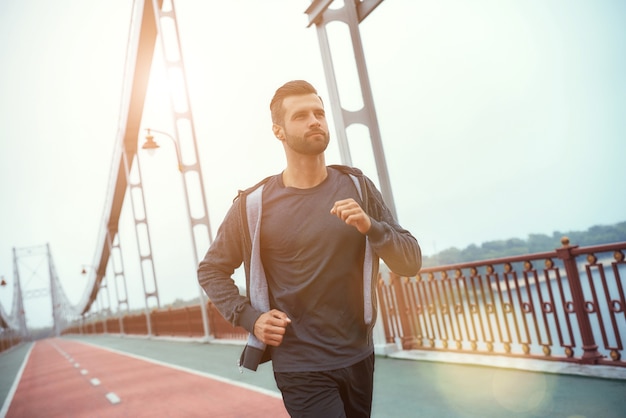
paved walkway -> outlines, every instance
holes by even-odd
[[[262,365],[256,373],[245,371],[242,375],[236,366],[241,346],[110,336],[86,336],[38,341],[35,345],[25,344],[0,355],[0,416],[40,417],[65,416],[69,417],[120,416],[164,416],[277,417],[285,416],[274,381],[270,365]],[[373,418],[394,417],[495,417],[623,418],[626,414],[626,380],[589,377],[427,361],[389,358],[378,356],[376,362]],[[34,410],[37,399],[43,399],[50,406],[42,411]],[[252,404],[254,413],[240,410]],[[39,380],[41,387],[30,386],[34,380]],[[213,414],[207,408],[207,404],[217,408]],[[101,384],[95,386],[90,382],[95,377]],[[59,415],[51,405],[61,406]]]
[[[18,384],[6,413],[6,418],[39,417],[188,417],[265,417],[288,418],[281,399],[275,393],[235,384],[205,373],[199,373],[120,353],[75,341],[64,339],[50,339],[34,343],[29,353]]]

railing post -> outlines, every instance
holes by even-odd
[[[213,336],[215,338],[221,338],[221,330],[216,330],[215,310],[214,306],[211,301],[207,301],[206,306],[207,317],[209,325],[209,329],[212,330]]]
[[[125,334],[124,321],[124,316],[122,312],[118,312],[119,329],[119,333],[120,335],[124,335]]]
[[[184,307],[186,319],[187,330],[187,334],[190,336],[194,335],[193,334],[193,329],[191,321],[190,312],[188,311],[190,311],[188,306]]]
[[[380,320],[382,323],[386,343],[395,343],[395,333],[393,327],[389,325],[395,321],[392,314],[390,316],[390,309],[392,309],[393,305],[389,306],[388,299],[390,296],[390,289],[385,289],[386,285],[380,271],[378,275],[377,290],[378,301],[380,308]]]
[[[413,349],[415,345],[415,338],[408,316],[408,308],[407,306],[402,277],[390,271],[390,286],[393,290],[396,306],[396,311],[399,318],[402,331],[402,335],[400,336],[403,349]]]
[[[575,257],[571,251],[579,246],[570,246],[570,240],[566,237],[561,238],[562,248],[556,249],[557,256],[563,261],[572,296],[573,309],[576,315],[582,340],[582,344],[583,354],[580,362],[584,364],[596,364],[603,356],[597,351],[598,347],[595,341],[582,288]]]

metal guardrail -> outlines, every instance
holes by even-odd
[[[381,306],[381,318],[388,343],[395,343],[405,350],[428,350],[495,355],[575,362],[585,364],[601,364],[626,367],[623,357],[626,338],[626,303],[624,293],[626,277],[626,264],[624,257],[626,242],[581,248],[570,245],[568,238],[563,238],[562,247],[550,252],[422,269],[416,277],[400,277],[393,274],[379,280],[378,292]]]
[[[204,334],[201,309],[200,305],[164,309],[150,311],[151,335],[158,336],[191,337],[202,338]],[[146,314],[142,313],[130,314],[119,317],[97,320],[89,320],[72,326],[64,330],[62,334],[96,334],[105,333],[139,335],[149,335]],[[207,307],[210,328],[213,332],[212,337],[219,339],[228,339],[245,340],[248,334],[246,330],[240,327],[234,327],[222,317],[212,304],[208,302]]]
[[[0,329],[0,353],[13,347],[19,344],[23,341],[21,333],[15,331],[10,329]]]

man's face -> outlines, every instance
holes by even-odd
[[[328,130],[328,126],[323,105],[319,97],[315,94],[307,94],[287,97],[283,100],[284,118],[283,126],[278,125],[274,125],[274,131],[277,137],[282,140],[290,148],[297,153],[307,155],[317,155],[322,153],[326,150],[330,138]]]

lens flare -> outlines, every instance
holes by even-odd
[[[546,379],[544,375],[538,373],[518,372],[507,370],[495,369],[492,381],[492,393],[496,401],[502,406],[508,410],[515,412],[528,412],[537,410],[550,399],[550,392],[548,389]]]

